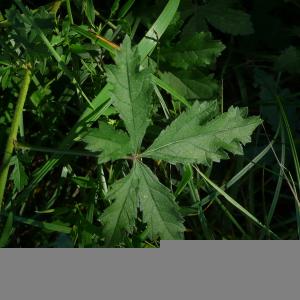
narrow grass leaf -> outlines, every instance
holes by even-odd
[[[13,226],[13,219],[14,217],[12,212],[10,212],[7,217],[6,222],[3,229],[0,239],[0,248],[2,248],[6,246],[9,241],[10,236],[12,232]]]
[[[69,234],[72,232],[72,228],[64,225],[53,223],[46,222],[34,220],[34,219],[23,217],[18,216],[14,216],[14,220],[21,223],[44,229],[51,231],[58,232],[62,233]]]
[[[236,208],[243,214],[250,219],[258,226],[268,231],[271,235],[277,239],[279,239],[279,237],[274,233],[270,230],[264,225],[252,214],[242,206],[235,200],[229,195],[225,192],[213,182],[203,173],[200,171],[198,167],[195,167],[196,170],[206,182],[210,185],[220,194],[231,204]]]
[[[191,78],[191,76],[188,71],[184,71],[176,74],[170,72],[166,72],[162,73],[160,78],[166,83],[168,84],[175,90],[183,96],[188,99],[202,99],[200,100],[212,99],[213,96],[217,94],[219,87],[217,83],[213,78],[212,75],[197,74],[197,77]]]
[[[163,11],[155,22],[150,28],[145,35],[145,37],[139,42],[138,47],[138,51],[142,61],[143,60],[151,53],[151,52],[155,47],[159,41],[160,38],[166,30],[171,23],[177,11],[178,7],[180,3],[180,0],[169,0]]]
[[[191,105],[188,101],[182,94],[180,91],[178,91],[172,87],[169,83],[159,78],[152,74],[152,82],[163,89],[168,93],[175,99],[179,101],[183,104],[188,107],[192,106]]]

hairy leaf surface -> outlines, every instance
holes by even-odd
[[[106,68],[108,81],[111,85],[113,87],[111,95],[114,105],[120,114],[130,135],[132,150],[134,153],[140,147],[143,137],[150,121],[149,116],[151,109],[151,96],[153,88],[151,81],[151,75],[148,69],[140,70],[140,58],[137,51],[137,48],[131,48],[130,38],[126,36],[120,50],[117,54],[115,59],[116,65],[111,65]]]
[[[116,130],[111,126],[103,122],[100,123],[100,128],[94,128],[88,130],[87,134],[81,139],[87,144],[85,148],[93,152],[100,152],[99,157],[99,162],[101,163],[122,158],[129,154],[131,150],[130,145],[130,141],[128,135],[124,132],[120,130]]]
[[[101,218],[103,225],[103,232],[107,245],[112,246],[116,245],[123,241],[126,234],[133,232],[135,225],[135,221],[137,217],[138,206],[143,213],[143,220],[148,226],[149,237],[152,239],[159,236],[162,239],[182,239],[184,230],[183,219],[179,212],[179,208],[174,199],[174,197],[168,189],[158,181],[157,177],[153,174],[149,168],[140,162],[135,162],[130,174],[113,185],[111,190],[108,195],[109,199],[114,200],[113,204],[106,209]]]
[[[135,225],[135,221],[137,217],[137,197],[138,181],[134,167],[130,174],[113,184],[108,196],[109,199],[114,200],[113,204],[108,207],[104,212],[101,217],[101,221],[104,225],[103,230],[103,234],[105,238],[105,242],[107,246],[114,246],[120,244],[124,239],[126,233],[132,233],[134,229]]]
[[[222,159],[228,158],[227,151],[236,154],[243,154],[242,145],[251,141],[250,136],[254,130],[261,122],[259,117],[251,117],[247,118],[247,110],[231,107],[228,112],[222,114],[215,117],[217,112],[217,101],[203,103],[195,102],[192,108],[182,114],[172,122],[170,126],[163,130],[153,143],[143,154],[144,157],[165,160],[174,163],[199,163],[208,165],[213,161],[218,162]]]
[[[168,188],[161,184],[158,179],[147,166],[137,161],[136,166],[136,174],[139,179],[139,183],[138,196],[140,207],[143,212],[143,221],[147,223],[150,240],[158,236],[162,239],[169,240],[183,239],[183,230],[184,232],[183,219],[179,212],[179,208],[175,201],[174,197],[171,193]]]

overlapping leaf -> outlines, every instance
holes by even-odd
[[[215,27],[221,31],[227,33],[234,35],[246,35],[251,34],[254,32],[252,23],[250,19],[250,15],[241,10],[231,8],[230,1],[218,0],[212,0],[207,4],[200,8],[201,13],[208,22]]]
[[[174,67],[178,68],[187,69],[193,67],[206,67],[210,65],[215,63],[216,58],[221,54],[225,47],[221,42],[213,39],[210,33],[206,32],[200,32],[202,33],[197,33],[189,39],[182,40],[174,46],[167,48],[162,51],[163,56],[162,58],[170,63]]]
[[[217,105],[216,101],[202,103],[195,102],[192,108],[182,114],[172,122],[170,126],[165,129],[161,133],[153,143],[143,154],[143,156],[155,159],[168,161],[174,163],[199,163],[208,165],[213,161],[218,162],[222,159],[228,158],[227,151],[236,154],[243,154],[242,145],[252,141],[250,137],[253,131],[261,122],[259,117],[252,117],[246,118],[248,110],[230,107],[229,111],[216,117],[217,109]]]
[[[150,120],[149,116],[151,109],[151,96],[152,90],[151,77],[149,69],[139,70],[140,64],[140,59],[136,48],[131,48],[130,38],[126,36],[120,50],[115,57],[116,65],[110,65],[107,69],[108,81],[113,88],[112,90],[111,97],[113,100],[113,105],[115,106],[124,122],[130,137],[131,144],[133,153],[134,151],[135,153],[140,146],[147,127],[148,127]]]
[[[167,83],[179,93],[183,96],[188,99],[203,99],[201,100],[211,99],[215,96],[218,90],[218,85],[216,81],[213,77],[212,74],[208,75],[202,74],[199,72],[196,73],[188,71],[183,71],[175,74],[168,72],[162,73],[160,77],[163,81]]]
[[[88,150],[95,152],[99,152],[99,162],[101,163],[106,162],[112,160],[116,160],[124,157],[131,152],[130,141],[128,135],[124,132],[120,130],[116,130],[111,126],[101,121],[99,129],[94,128],[90,129],[87,133],[81,140],[88,144],[84,147]]]
[[[186,11],[188,15],[191,14],[191,16],[188,20],[183,30],[183,36],[191,36],[192,32],[208,31],[207,22],[211,25],[221,31],[233,35],[248,35],[254,33],[253,25],[249,14],[235,6],[237,0],[207,0],[204,5],[200,5],[186,1],[183,2],[186,4]],[[269,2],[267,6],[270,6]]]
[[[291,47],[286,48],[277,59],[275,62],[275,68],[281,71],[286,71],[293,74],[294,73],[300,73],[300,67],[299,69],[300,61],[300,49],[293,46],[289,46]]]

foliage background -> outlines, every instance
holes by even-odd
[[[119,46],[126,33],[130,36],[133,44],[137,44],[156,20],[168,1],[72,1],[69,10],[67,1],[23,1],[29,9],[22,12],[18,3],[1,2],[0,39],[1,50],[0,73],[1,83],[0,104],[0,144],[2,157],[23,75],[23,63],[30,63],[35,75],[30,85],[18,141],[21,145],[14,154],[0,222],[2,247],[103,247],[102,228],[99,217],[109,204],[104,196],[109,186],[128,172],[128,166],[122,161],[100,165],[95,157],[83,153],[84,144],[79,142],[70,148],[63,142],[88,104],[85,98],[94,99],[106,84],[105,67],[113,62],[111,53],[79,31],[91,28]],[[168,122],[167,116],[174,120],[186,107],[176,99],[176,92],[192,103],[195,99],[208,100],[216,99],[225,112],[231,105],[249,108],[249,115],[260,115],[264,122],[254,133],[251,144],[246,145],[244,156],[231,156],[229,160],[201,169],[212,181],[276,234],[277,239],[298,239],[300,234],[299,215],[299,196],[300,168],[298,159],[299,147],[299,91],[298,87],[300,68],[299,27],[300,1],[269,0],[263,1],[220,0],[200,1],[185,0],[181,2],[174,18],[161,38],[152,37],[157,45],[151,54],[153,72],[162,80],[173,88],[173,94],[159,88],[160,101],[156,101],[154,120],[147,132],[146,146]],[[162,183],[173,191],[185,217],[185,239],[267,239],[276,237],[257,226],[238,209],[234,208],[196,171],[157,161],[149,165]],[[209,67],[202,67],[198,61],[180,62],[186,47],[198,46],[200,32],[207,32],[226,47]],[[159,239],[149,239],[145,233],[145,224],[138,218],[137,231],[126,238],[123,247],[159,247]],[[99,120],[120,128],[124,126],[111,106]],[[39,170],[54,155],[64,154],[57,165],[49,168],[43,178]],[[49,41],[62,61],[58,62],[41,37],[41,31]],[[82,26],[75,30],[71,23]],[[204,204],[199,209],[199,200]]]

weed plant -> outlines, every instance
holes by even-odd
[[[159,247],[160,239],[222,239],[226,240],[253,239],[298,239],[300,235],[299,92],[298,87],[300,68],[300,27],[297,22],[300,17],[300,6],[297,0],[242,1],[238,0],[178,0],[150,1],[119,0],[109,1],[75,0],[47,1],[37,4],[33,1],[17,0],[0,4],[0,163],[0,247],[113,247],[138,248]]]

